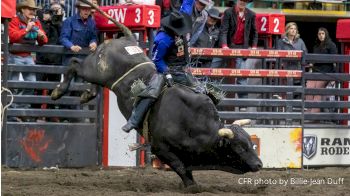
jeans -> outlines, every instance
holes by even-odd
[[[33,59],[32,56],[23,57],[11,54],[9,56],[9,64],[23,65],[27,65],[30,66],[35,64]],[[9,80],[13,80],[18,81],[21,79],[20,77],[20,73],[22,76],[24,81],[32,81],[32,82],[36,81],[36,75],[35,73],[21,72],[13,72],[9,74]],[[13,89],[15,95],[32,95],[34,94],[34,90],[32,89]],[[12,104],[11,107],[16,108],[30,108],[30,104]]]
[[[236,63],[236,69],[244,69],[248,68],[246,66],[246,60],[244,60],[241,58],[237,58],[235,59]],[[247,85],[248,83],[248,78],[237,78],[236,83],[239,85]],[[237,93],[239,99],[240,98],[248,98],[248,93]]]
[[[212,60],[210,67],[211,68],[215,68],[226,67],[227,65],[226,66],[226,61],[222,58],[218,57],[214,57]]]

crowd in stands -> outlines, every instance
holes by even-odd
[[[73,52],[77,52],[86,47],[93,51],[97,48],[98,43],[96,25],[93,17],[95,10],[89,5],[77,0],[75,4],[77,12],[75,15],[68,17],[65,16],[69,5],[67,0],[50,0],[49,4],[41,5],[41,9],[37,5],[38,1],[32,0],[21,0],[17,5],[17,16],[12,19],[9,26],[9,33],[10,43],[62,45]],[[235,48],[256,49],[258,45],[258,34],[255,22],[255,13],[246,6],[253,0],[239,0],[226,2],[231,6],[225,12],[221,14],[218,9],[214,8],[211,0],[194,0],[191,10],[192,30],[189,42],[189,47],[212,48]],[[71,57],[77,57],[82,59],[86,56],[75,54],[65,55],[37,53],[35,61],[30,52],[22,53],[11,52],[9,62],[19,65],[30,65],[35,64],[66,65]],[[302,50],[307,53],[306,45],[301,38],[296,23],[291,22],[286,25],[285,33],[282,37],[276,44],[276,49],[289,50]],[[320,28],[317,35],[317,40],[312,52],[324,54],[336,54],[337,50],[334,43],[330,40],[328,31],[324,28]],[[155,3],[161,7],[161,17],[164,18],[168,16],[176,10],[180,10],[184,0],[156,0]],[[225,67],[226,63],[222,59],[216,58],[199,58],[196,66],[205,67]],[[9,79],[14,80],[37,81],[37,75],[33,73],[12,73]],[[334,64],[315,64],[311,66],[315,72],[334,72]],[[301,69],[301,62],[289,61],[285,61],[283,69]],[[239,69],[243,69],[247,68],[246,63],[247,58],[235,58],[235,68]],[[316,88],[325,87],[326,83],[319,81],[311,81],[306,85],[311,88]],[[54,75],[46,75],[40,80],[57,81],[61,80],[60,76]],[[242,85],[247,85],[247,78],[238,78],[236,83]],[[17,90],[16,94],[33,94],[32,91]],[[306,98],[309,100],[321,100],[316,96]],[[247,98],[247,94],[238,94],[238,98]],[[30,105],[15,105],[12,107],[30,107]],[[97,0],[90,1],[97,5],[101,2]],[[125,1],[125,3],[132,3],[132,1]],[[14,120],[20,121],[23,119],[16,119]],[[313,113],[318,111],[311,110]]]

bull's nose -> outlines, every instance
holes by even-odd
[[[253,168],[252,166],[252,172],[256,172],[260,170],[261,168],[262,170],[263,165],[261,161],[259,161],[256,165],[255,164]]]

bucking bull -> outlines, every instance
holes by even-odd
[[[262,168],[262,163],[255,152],[249,135],[238,125],[234,124],[226,129],[220,120],[216,107],[208,96],[194,92],[186,87],[176,85],[165,90],[151,108],[149,113],[148,122],[151,150],[162,162],[170,166],[181,178],[185,186],[195,185],[196,183],[192,175],[192,170],[213,169],[236,173],[255,172]],[[108,88],[116,94],[120,111],[127,120],[131,116],[133,105],[132,96],[130,90],[134,81],[140,79],[147,82],[156,71],[153,63],[142,51],[137,45],[137,42],[128,28],[114,20],[97,7],[86,1],[82,1],[91,5],[103,15],[113,21],[124,34],[124,36],[99,45],[96,51],[89,55],[82,61],[73,57],[69,64],[69,68],[65,74],[64,81],[57,86],[51,96],[54,100],[58,99],[66,93],[73,77],[78,76],[91,83]],[[96,97],[96,89],[90,89],[83,93],[81,97],[82,104]],[[141,130],[137,131],[142,134]]]

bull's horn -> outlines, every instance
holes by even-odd
[[[234,134],[231,129],[226,128],[222,128],[218,130],[218,135],[222,137],[226,137],[230,139],[234,138]]]
[[[105,17],[107,18],[115,24],[124,34],[124,36],[132,36],[132,33],[129,28],[122,24],[118,22],[106,13],[99,8],[99,7],[95,5],[91,2],[86,0],[79,0],[81,1],[86,4],[87,4],[100,13]]]
[[[239,119],[241,120],[237,120],[232,123],[240,126],[242,126],[247,125],[251,123],[251,119]]]

